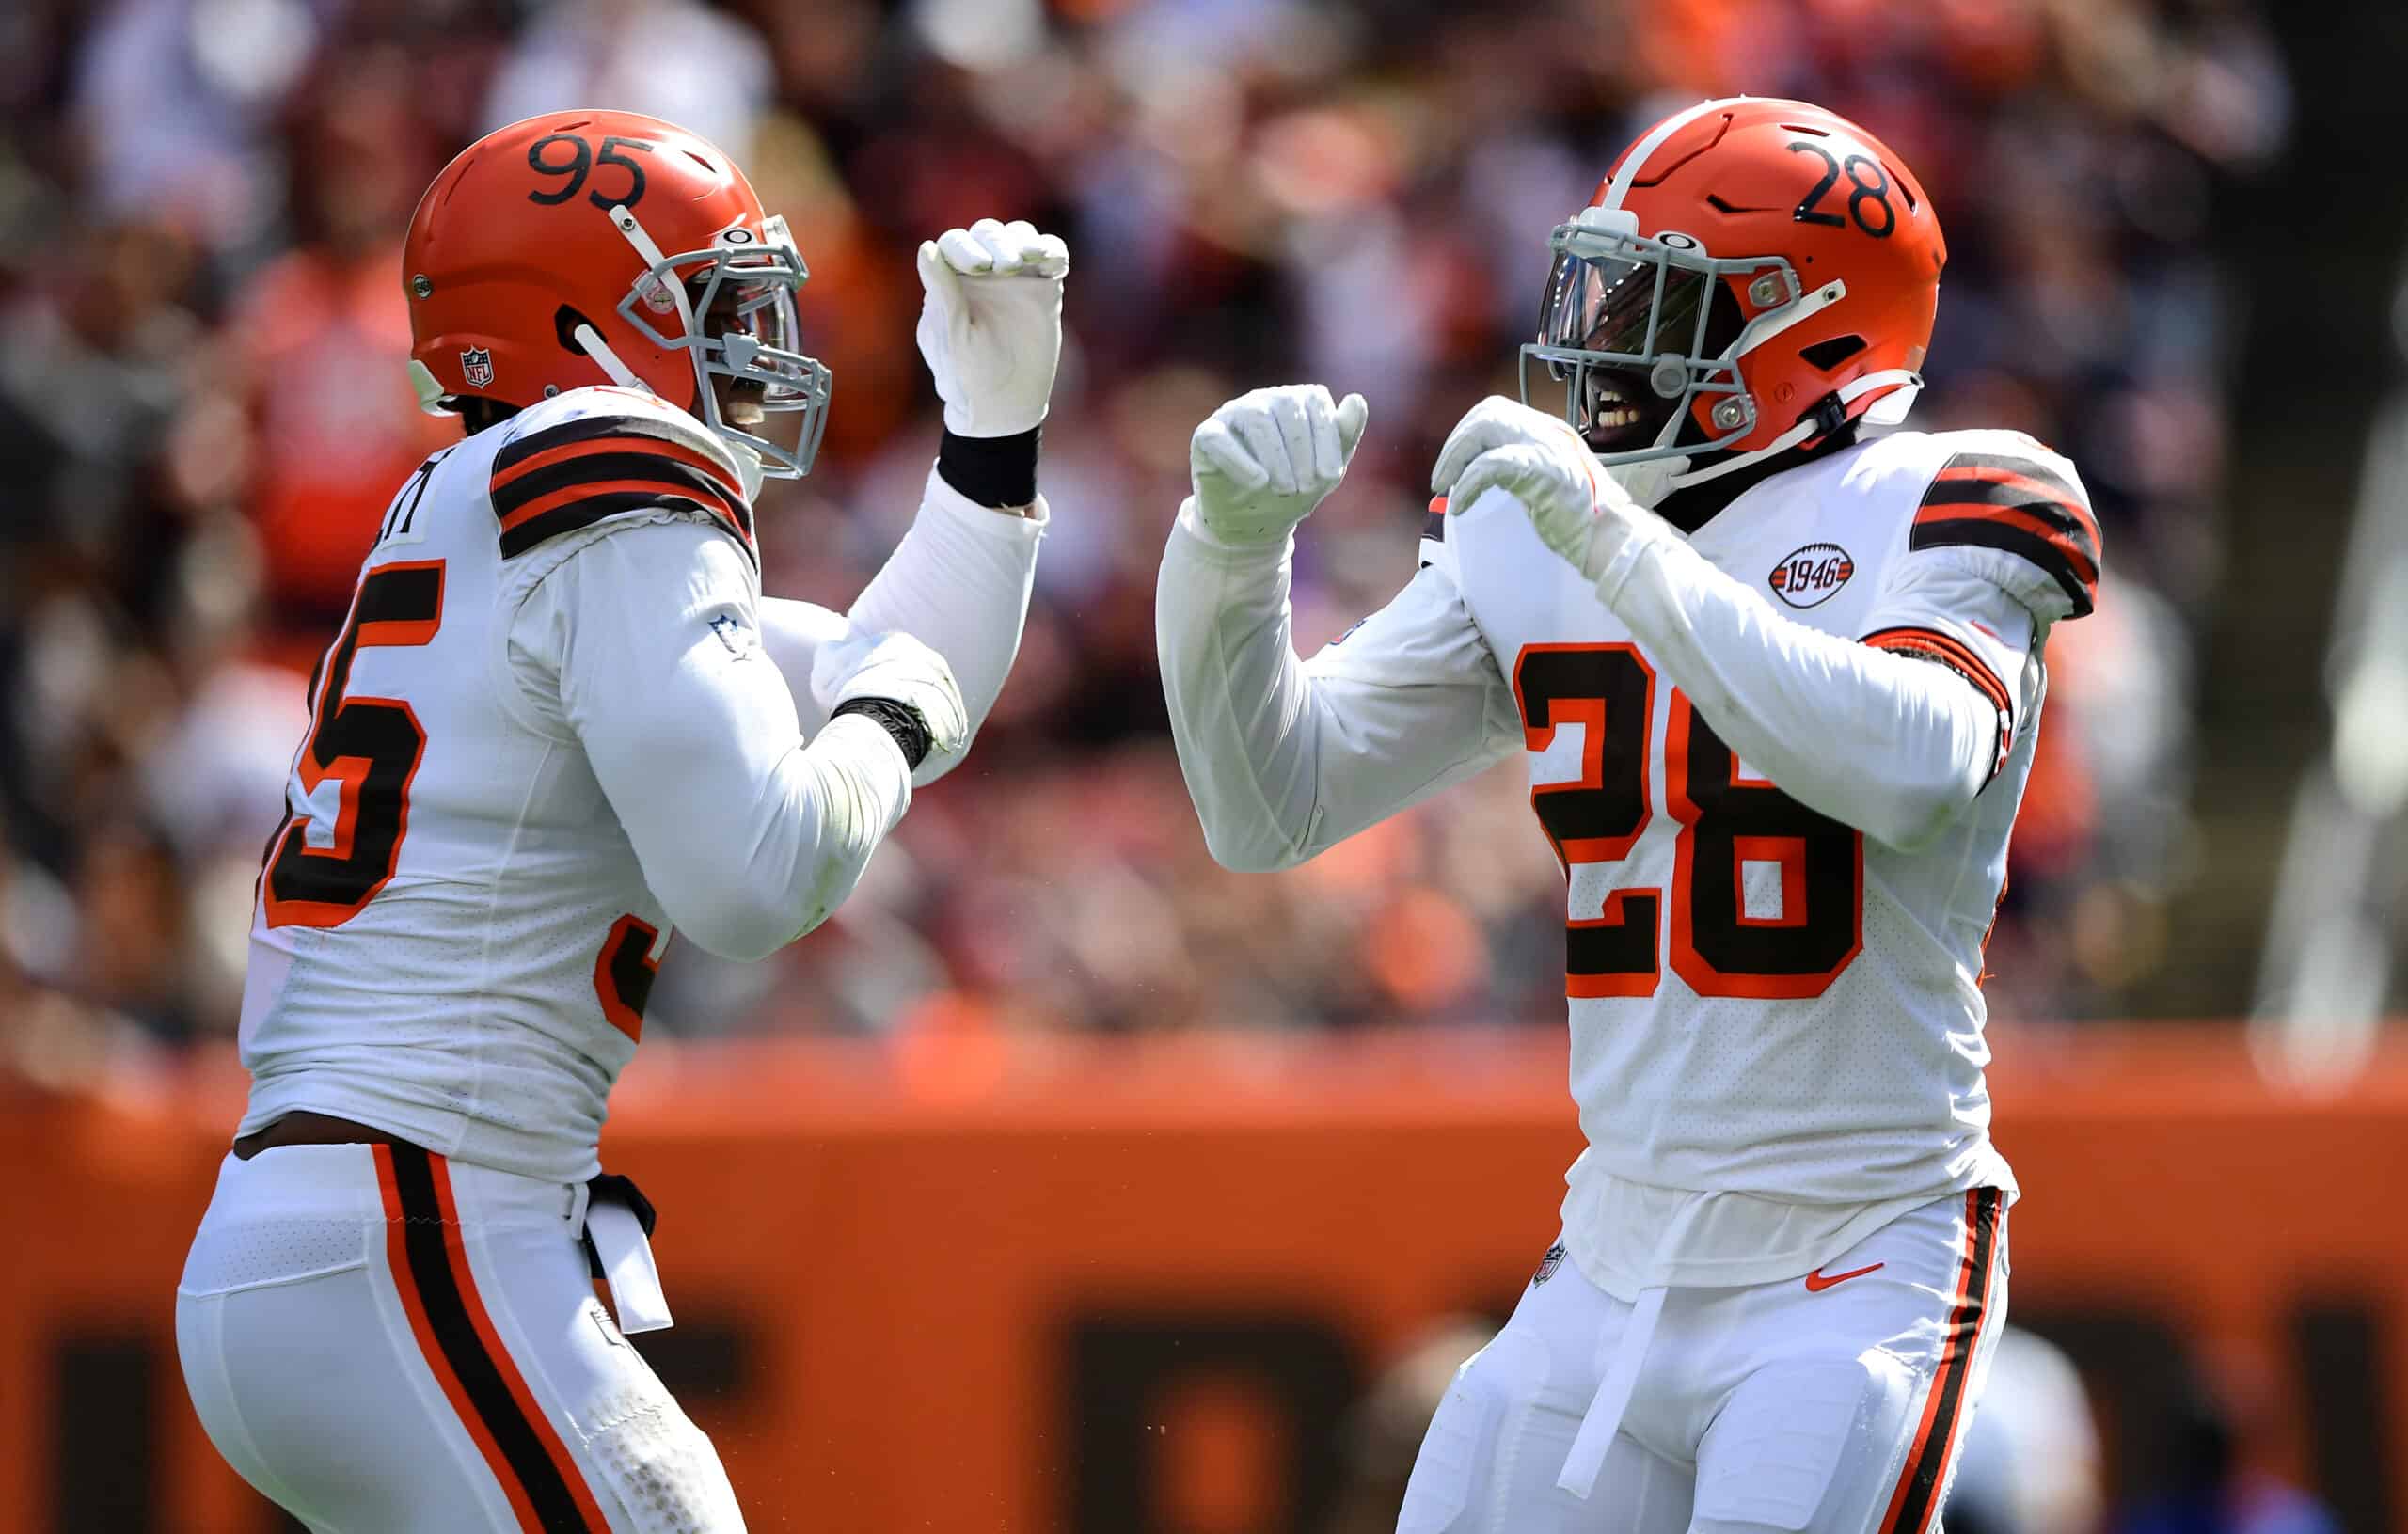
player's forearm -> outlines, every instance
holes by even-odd
[[[1174,523],[1159,579],[1156,610],[1161,673],[1178,755],[1210,849],[1216,861],[1234,870],[1265,871],[1292,866],[1320,849],[1307,844],[1316,808],[1319,713],[1291,640],[1289,541],[1235,550],[1212,543],[1181,523]]]
[[[834,719],[805,745],[787,715],[781,732],[776,709],[739,695],[746,689],[696,688],[689,674],[656,677],[653,702],[624,724],[582,731],[589,758],[628,836],[648,884],[680,931],[708,952],[745,962],[764,957],[823,922],[850,893],[878,846],[900,819],[911,799],[910,769],[894,739],[872,720],[853,714]],[[764,667],[750,682],[784,686]]]
[[[809,742],[780,761],[758,784],[758,797],[749,814],[695,817],[646,862],[647,877],[677,926],[708,951],[744,961],[764,957],[823,923],[849,895],[880,842],[898,823],[911,799],[910,771],[894,739],[870,718],[848,714],[832,720]],[[655,865],[658,864],[679,894],[673,899]]]
[[[1005,685],[1021,641],[1048,510],[1039,497],[1026,514],[975,503],[932,470],[915,524],[849,610],[849,621],[857,631],[910,633],[945,657],[959,686],[974,734]]]
[[[1716,732],[1744,760],[1801,803],[1892,846],[1912,846],[1937,831],[1972,801],[1996,761],[1998,715],[1964,678],[1944,668],[1817,631],[1782,616],[1757,594],[1669,535],[1632,542],[1606,567],[1599,593]]]

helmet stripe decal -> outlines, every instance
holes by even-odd
[[[1737,104],[1748,98],[1735,97],[1708,100],[1674,115],[1659,124],[1639,142],[1625,157],[1597,206],[1607,209],[1620,209],[1624,199],[1647,160],[1659,146],[1687,124],[1710,112]]]

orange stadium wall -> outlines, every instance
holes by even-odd
[[[623,1088],[605,1146],[663,1210],[658,1245],[678,1327],[642,1345],[719,1443],[755,1529],[1197,1534],[1321,1529],[1339,1470],[1342,1408],[1434,1321],[1460,1312],[1502,1313],[1552,1236],[1560,1173],[1576,1147],[1560,1035],[1470,1033],[1352,1040],[1192,1036],[1131,1043],[959,1041],[904,1051],[840,1044],[647,1049]],[[2013,1041],[1997,1080],[2002,1138],[2026,1187],[2011,1220],[2014,1316],[2058,1340],[2084,1366],[2117,1458],[2190,1367],[2244,1382],[2272,1407],[2263,1456],[2333,1501],[2353,1531],[2387,1529],[2408,1503],[2408,1227],[2394,1198],[2408,1173],[2408,1054],[2388,1055],[2342,1093],[2311,1101],[2261,1084],[2234,1030],[2147,1030]],[[240,1073],[215,1055],[163,1074],[133,1072],[103,1097],[62,1099],[0,1087],[9,1251],[0,1266],[0,1529],[263,1534],[289,1526],[217,1463],[184,1401],[172,1347],[172,1288],[241,1095]]]

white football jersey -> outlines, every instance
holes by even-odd
[[[366,558],[348,620],[311,681],[312,729],[295,754],[285,820],[271,839],[259,887],[241,1028],[242,1053],[256,1081],[243,1133],[301,1107],[370,1122],[442,1154],[561,1178],[590,1177],[607,1091],[632,1055],[669,925],[583,752],[531,717],[504,649],[518,603],[593,530],[619,518],[710,517],[741,553],[758,596],[751,513],[730,451],[701,423],[647,393],[598,387],[564,393],[436,455],[402,488]]]
[[[1751,1285],[1804,1274],[1908,1208],[1971,1186],[2014,1187],[1988,1134],[1980,967],[2046,691],[2042,651],[2050,623],[2089,610],[2098,578],[2099,531],[2070,464],[2020,434],[1883,435],[1814,457],[1740,490],[1670,559],[1633,540],[1608,570],[1619,607],[1681,653],[1668,661],[1610,610],[1589,577],[1546,549],[1510,494],[1430,520],[1420,571],[1395,600],[1305,662],[1289,647],[1289,544],[1228,546],[1181,515],[1166,546],[1156,610],[1164,679],[1183,772],[1214,856],[1232,868],[1287,868],[1519,751],[1528,760],[1533,812],[1564,867],[1572,1083],[1589,1147],[1567,1178],[1566,1244],[1592,1279],[1624,1300],[1649,1285]],[[1849,821],[1801,804],[1717,735],[1714,718],[1774,752],[1795,789]],[[1979,704],[1899,665],[1880,650],[1938,663],[1971,684]]]
[[[1590,1147],[1570,1178],[1566,1232],[1584,1266],[1625,1290],[1648,1282],[1749,1283],[1851,1242],[1904,1208],[1969,1186],[2014,1186],[1989,1138],[1981,959],[2005,878],[2008,841],[2034,753],[2047,680],[2041,651],[2050,621],[2088,611],[2098,574],[2097,530],[2072,466],[2019,433],[1884,435],[1768,478],[1744,492],[1690,535],[1690,546],[1798,624],[1942,663],[1972,683],[1998,712],[1998,762],[1988,786],[1926,845],[1892,847],[1799,803],[1735,754],[1579,573],[1543,546],[1519,507],[1501,495],[1434,527],[1424,556],[1446,571],[1511,688],[1524,735],[1533,811],[1567,873],[1566,960],[1572,1083]],[[1742,1211],[1683,1196],[1699,1191],[1739,1194]]]
[[[849,638],[904,630],[948,660],[974,730],[999,692],[1016,655],[1048,510],[974,504],[932,468],[911,530],[847,613],[762,596],[745,476],[724,442],[686,412],[642,391],[598,386],[563,392],[435,456],[401,489],[364,562],[351,614],[311,684],[312,715],[261,877],[241,1023],[241,1054],[254,1080],[243,1134],[302,1109],[376,1126],[440,1155],[557,1181],[594,1176],[608,1092],[634,1052],[673,913],[694,944],[737,960],[762,957],[822,921],[846,895],[912,793],[962,759],[958,751],[911,767],[892,736],[866,716],[831,716],[843,669],[822,665]]]

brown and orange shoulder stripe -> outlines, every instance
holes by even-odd
[[[1909,534],[1910,550],[1955,545],[1995,548],[2019,556],[2050,576],[2064,590],[2077,618],[2094,610],[2102,546],[2099,526],[2084,494],[2062,475],[2035,459],[2018,454],[1959,452],[1948,458],[1922,497]]]
[[[1936,628],[1910,625],[1888,627],[1864,636],[1860,643],[1939,664],[1972,684],[1994,711],[1997,722],[1995,756],[1985,783],[1994,779],[2005,765],[2013,746],[2016,724],[2014,693],[1976,652],[1956,639]]]
[[[725,449],[694,429],[655,416],[592,416],[540,430],[505,445],[495,457],[489,493],[499,523],[502,557],[515,559],[547,541],[620,514],[657,507],[696,509],[721,521],[757,563],[752,513]]]

